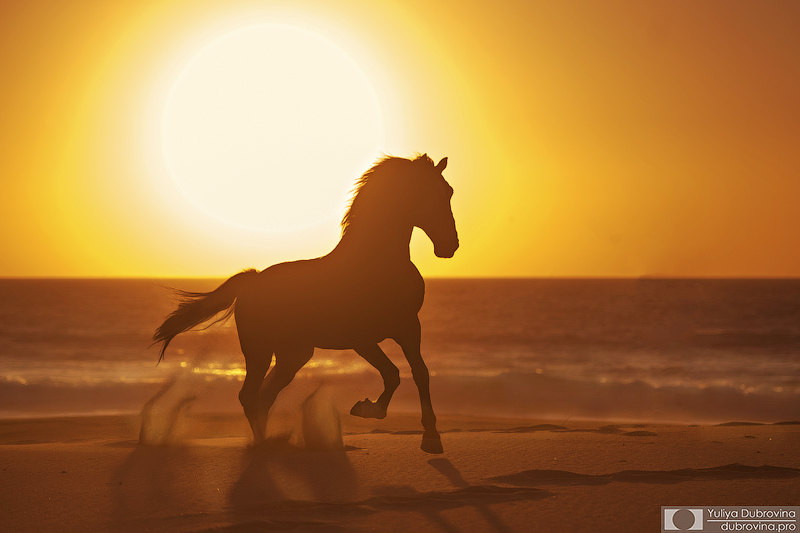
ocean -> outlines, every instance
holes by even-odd
[[[563,421],[586,419],[678,422],[787,421],[800,419],[800,280],[616,279],[429,279],[421,319],[423,327],[423,355],[429,368],[434,407],[439,414],[479,415]],[[207,412],[239,410],[237,394],[245,370],[233,322],[180,335],[169,348],[165,361],[156,366],[158,348],[149,346],[152,332],[175,305],[169,287],[195,291],[215,288],[222,280],[6,280],[0,280],[0,418],[137,412],[157,391],[180,384],[181,393],[194,399],[193,410]],[[311,389],[328,386],[342,411],[365,396],[375,399],[382,389],[378,373],[351,351],[318,351],[279,399],[276,409],[293,409]],[[389,411],[418,411],[416,391],[402,353],[391,340],[381,344],[400,369],[403,380]]]

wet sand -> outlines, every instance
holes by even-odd
[[[454,417],[439,417],[445,453],[437,457],[421,452],[418,416],[393,413],[385,420],[361,420],[342,414],[344,450],[308,450],[294,438],[275,437],[263,448],[250,448],[249,428],[241,415],[194,415],[184,418],[181,436],[164,446],[139,445],[140,418],[134,416],[0,420],[0,507],[0,531],[444,531],[659,531],[660,505],[796,505],[800,498],[800,427],[797,423],[687,426],[568,421],[564,422]],[[274,418],[272,424],[290,431],[298,421]]]

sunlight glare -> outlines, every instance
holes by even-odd
[[[173,84],[165,105],[162,128],[164,156],[175,185],[196,207],[222,221],[249,229],[282,232],[331,223],[342,216],[354,180],[379,157],[384,135],[380,107],[374,89],[360,68],[344,51],[317,34],[293,26],[264,24],[231,31],[202,48],[186,65]]]

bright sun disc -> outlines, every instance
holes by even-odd
[[[250,229],[284,231],[312,226],[340,217],[356,177],[378,157],[383,137],[381,113],[374,90],[356,63],[335,45],[313,33],[291,26],[267,24],[244,28],[225,35],[200,50],[178,76],[168,96],[163,118],[163,145],[167,165],[178,188],[198,207],[222,221]]]

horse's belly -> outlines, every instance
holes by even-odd
[[[328,320],[321,321],[308,331],[309,336],[313,341],[315,347],[327,349],[347,349],[360,345],[379,342],[393,335],[397,328],[398,319],[379,314],[360,314],[356,316],[349,316],[329,317]]]
[[[364,306],[356,309],[345,305],[326,306],[310,305],[306,307],[282,306],[277,304],[254,311],[244,307],[236,309],[237,326],[241,335],[254,335],[271,344],[284,345],[304,344],[326,349],[347,349],[367,343],[377,343],[395,334],[399,324],[404,324],[417,315],[411,307],[389,308],[382,306]]]

